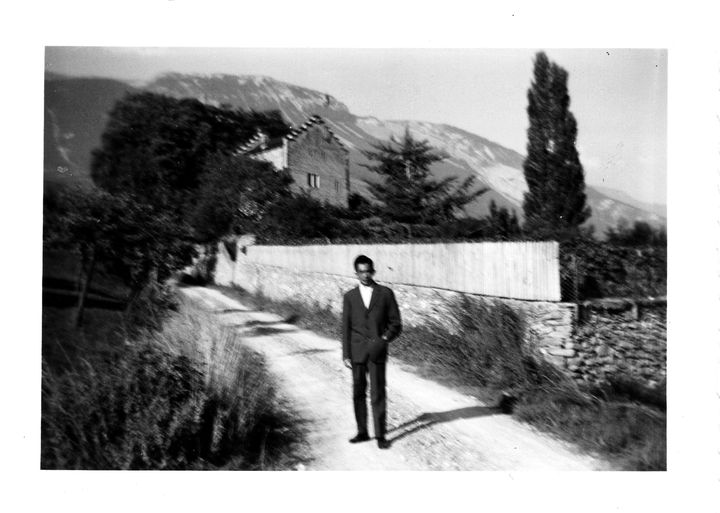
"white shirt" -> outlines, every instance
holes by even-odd
[[[359,287],[363,302],[366,308],[369,308],[373,291],[373,286],[366,286],[361,283],[360,282]]]

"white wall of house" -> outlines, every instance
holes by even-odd
[[[287,168],[287,140],[283,140],[283,145],[279,147],[260,153],[253,157],[259,160],[270,162],[275,167],[276,171]]]

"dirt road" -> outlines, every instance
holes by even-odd
[[[353,445],[346,441],[356,432],[351,399],[351,372],[342,364],[340,342],[285,323],[276,315],[252,310],[217,291],[198,287],[181,289],[186,295],[217,315],[225,323],[241,331],[244,343],[265,356],[269,370],[276,379],[282,396],[293,405],[308,427],[308,470],[609,470],[608,462],[580,453],[574,446],[553,439],[475,399],[416,375],[392,360],[392,345],[387,367],[388,421],[388,438],[393,446],[388,450],[379,450],[374,441]]]

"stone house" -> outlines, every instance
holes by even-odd
[[[349,152],[327,124],[320,116],[314,115],[301,126],[293,129],[286,135],[270,139],[266,134],[259,132],[251,139],[239,147],[239,152],[249,157],[270,162],[276,170],[288,170],[295,182],[291,187],[294,192],[305,191],[318,200],[347,208],[350,185],[349,172]]]

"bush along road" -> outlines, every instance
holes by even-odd
[[[185,287],[181,291],[203,308],[215,313],[222,323],[240,331],[242,343],[265,357],[269,371],[275,380],[280,394],[300,417],[306,441],[302,449],[304,463],[299,469],[322,470],[614,470],[606,460],[583,453],[575,446],[555,439],[515,420],[494,407],[417,375],[411,369],[392,361],[392,345],[387,370],[388,422],[388,439],[391,443],[390,450],[380,451],[374,441],[349,445],[348,440],[356,431],[351,398],[352,380],[350,371],[341,363],[341,341],[300,329],[274,314],[255,311],[215,290],[198,287]]]

